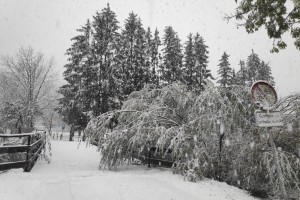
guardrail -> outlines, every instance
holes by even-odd
[[[16,168],[23,168],[25,172],[30,172],[37,160],[41,152],[45,145],[46,141],[46,131],[38,131],[34,133],[22,134],[0,134],[0,138],[3,144],[0,147],[0,156],[6,154],[6,157],[13,157],[13,155],[17,153],[21,159],[15,160],[8,160],[4,162],[0,163],[0,171]],[[10,141],[14,138],[20,138],[16,141]]]

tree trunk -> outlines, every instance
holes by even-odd
[[[78,129],[78,141],[80,141],[81,131],[81,129]]]
[[[75,133],[75,127],[76,126],[72,125],[70,131],[69,141],[73,141],[74,131]]]

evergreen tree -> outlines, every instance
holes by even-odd
[[[134,80],[134,85],[136,86],[134,90],[137,91],[143,88],[146,83],[149,83],[150,77],[150,63],[147,63],[147,62],[149,58],[149,55],[147,59],[147,49],[149,49],[149,47],[147,47],[147,39],[151,39],[151,31],[149,30],[147,38],[146,37],[146,32],[142,25],[141,19],[139,18],[138,17],[137,26],[137,30],[136,32],[137,34],[135,50],[135,57],[136,77]]]
[[[91,80],[89,66],[90,49],[91,29],[91,25],[88,19],[87,22],[82,28],[76,30],[81,34],[72,38],[73,43],[66,53],[69,57],[68,59],[69,63],[64,66],[66,69],[63,74],[67,83],[61,87],[58,92],[64,96],[59,100],[60,107],[59,105],[58,112],[63,116],[63,120],[72,126],[79,126],[83,128],[87,125],[87,116],[83,114],[90,110],[90,106],[91,96],[88,90]]]
[[[247,60],[246,67],[244,61],[240,61],[239,66],[240,64],[240,69],[237,73],[236,77],[237,81],[237,84],[242,85],[248,86],[248,87],[252,85],[255,81],[264,80],[268,82],[273,85],[275,85],[274,79],[271,72],[271,69],[268,64],[261,60],[260,59],[258,55],[254,53],[253,49],[251,55],[249,55]]]
[[[181,81],[183,80],[182,73],[182,57],[183,57],[181,48],[180,39],[179,39],[177,34],[173,29],[171,26],[167,26],[164,31],[163,44],[164,45],[163,52],[163,62],[161,66],[160,65],[161,80],[164,82],[169,84],[176,81]]]
[[[208,46],[205,45],[205,42],[198,32],[196,35],[194,39],[194,52],[196,60],[195,67],[196,67],[195,72],[196,70],[196,83],[194,86],[195,89],[197,93],[204,90],[204,87],[207,83],[207,79],[210,78],[208,77],[213,78],[211,74],[211,70],[207,69],[208,59],[208,49],[207,51]]]
[[[275,85],[274,79],[271,73],[271,69],[268,64],[263,61],[261,61],[258,73],[258,80],[264,80],[271,84],[271,85]]]
[[[247,63],[246,62],[248,73],[248,85],[252,86],[251,85],[256,81],[259,80],[258,77],[258,73],[260,66],[260,59],[256,53],[252,50],[252,52],[250,56],[248,56]]]
[[[191,33],[188,36],[188,40],[186,43],[185,50],[184,65],[185,79],[187,86],[198,94],[205,89],[204,88],[204,87],[207,83],[207,78],[212,78],[210,70],[207,69],[208,57],[207,53],[208,55],[207,47],[204,43],[204,41],[202,37],[201,37],[199,33],[197,33],[194,38]]]
[[[94,115],[98,115],[105,112],[118,108],[120,105],[120,91],[119,82],[116,75],[119,71],[118,66],[115,61],[115,54],[117,47],[117,43],[119,35],[117,31],[118,31],[119,27],[115,12],[111,11],[109,5],[107,5],[107,8],[102,9],[101,13],[97,12],[96,16],[92,16],[94,20],[92,24],[93,29],[92,52],[92,63],[93,72],[91,76],[95,77],[93,85],[91,87],[91,94],[94,94],[93,99],[92,110]]]
[[[246,86],[247,76],[247,71],[245,66],[245,62],[241,60],[240,61],[239,63],[240,69],[237,73],[236,76],[238,86],[239,85],[241,85]]]
[[[151,47],[150,51],[151,55],[151,68],[150,81],[153,85],[154,84],[158,85],[159,83],[158,75],[157,71],[159,66],[159,47],[161,44],[160,38],[159,37],[159,33],[157,29],[156,29],[154,33],[154,37],[151,41]]]
[[[149,26],[145,34],[145,42],[146,40],[145,47],[145,67],[146,71],[144,73],[144,83],[146,84],[151,83],[151,72],[152,74],[151,67],[152,63],[151,62],[152,40],[152,33],[150,28]]]
[[[79,127],[79,129],[84,129],[88,122],[88,117],[83,111],[81,106],[79,102],[75,97],[75,94],[79,91],[75,91],[75,87],[71,87],[70,85],[62,85],[64,86],[60,87],[59,91],[63,96],[64,97],[59,99],[59,104],[60,104],[57,110],[62,117],[63,121],[70,125],[71,125],[71,129],[74,131],[69,134],[71,135],[70,140],[72,140],[72,134],[73,136],[75,130],[74,129],[75,127]]]
[[[220,79],[216,82],[219,83],[221,87],[225,87],[225,88],[231,85],[232,75],[232,69],[230,68],[230,64],[228,60],[229,56],[226,52],[224,52],[221,59],[219,60],[220,62],[218,66],[219,66],[219,68],[218,72]]]
[[[192,89],[196,84],[196,80],[195,64],[196,60],[194,52],[194,48],[193,35],[190,33],[188,36],[188,40],[185,44],[184,61],[184,67],[183,69],[186,83],[189,89]]]
[[[268,82],[273,85],[275,84],[274,79],[272,76],[271,71],[271,69],[268,64],[267,64],[263,61],[261,61],[258,55],[252,50],[252,52],[250,56],[248,57],[246,65],[247,77],[248,80],[247,81],[248,86],[250,86],[256,81],[260,80],[264,80]]]
[[[125,21],[125,27],[121,35],[121,41],[122,51],[119,52],[120,62],[122,67],[123,77],[123,87],[124,95],[127,96],[133,91],[139,90],[143,87],[145,83],[149,82],[150,78],[149,68],[150,66],[150,57],[147,53],[149,54],[150,48],[148,45],[151,40],[151,32],[149,29],[146,36],[146,32],[142,26],[141,20],[133,12],[129,14],[129,17]]]
[[[231,77],[230,85],[237,85],[238,81],[236,74],[234,69],[232,69],[232,79]]]

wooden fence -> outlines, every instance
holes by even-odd
[[[0,171],[16,168],[23,168],[25,172],[30,172],[33,167],[46,143],[46,131],[38,131],[34,133],[22,134],[0,134],[1,143],[0,150],[0,156],[4,156],[4,154],[6,158],[13,158],[7,160],[4,162],[0,162]],[[19,159],[13,159],[17,157]]]
[[[53,131],[50,137],[51,137],[52,140],[56,140],[69,141],[70,139],[70,133],[68,132],[55,132]],[[82,134],[80,135],[79,136],[78,132],[75,132],[72,138],[72,141],[81,141],[79,140],[83,139],[83,135]]]

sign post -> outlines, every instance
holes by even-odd
[[[275,105],[277,102],[277,95],[275,89],[268,83],[264,81],[257,81],[252,85],[251,90],[251,96],[253,101],[259,108],[259,110],[256,110],[255,113],[256,125],[260,127],[267,127],[270,142],[276,170],[278,176],[279,186],[283,200],[288,200],[286,189],[284,183],[284,179],[281,167],[279,163],[278,151],[274,142],[273,138],[272,127],[283,126],[282,117],[280,111],[274,111]]]

